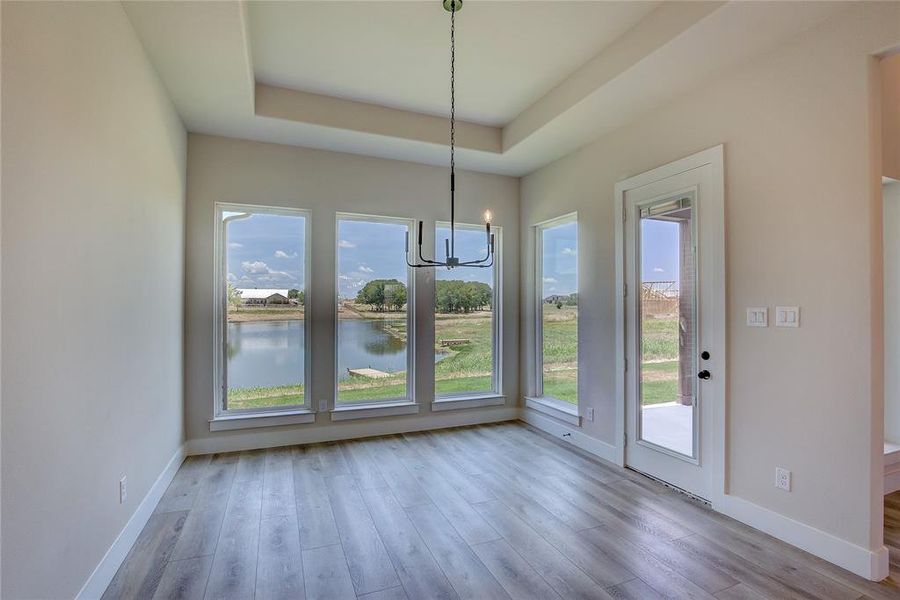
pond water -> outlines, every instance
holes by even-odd
[[[304,352],[303,343],[305,322],[299,320],[238,322],[228,324],[228,388],[263,387],[302,383],[304,378]],[[338,321],[338,371],[341,380],[348,378],[347,368],[371,368],[387,372],[406,371],[406,342],[388,333],[385,328],[392,324],[403,325],[402,321],[347,319]],[[445,355],[436,354],[436,361]]]

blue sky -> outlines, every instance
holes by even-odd
[[[573,222],[548,228],[543,230],[542,241],[543,260],[542,265],[542,297],[554,295],[566,295],[577,292],[577,222]]]
[[[304,284],[305,218],[301,216],[273,215],[256,213],[247,218],[230,221],[227,226],[227,280],[238,288],[302,288]],[[338,225],[339,295],[351,299],[367,281],[380,278],[395,278],[406,283],[407,270],[404,258],[406,224],[341,220]],[[568,223],[544,230],[543,247],[543,296],[558,294],[564,295],[577,291],[577,223]],[[642,223],[642,280],[647,281],[678,281],[678,255],[679,233],[677,223],[646,219]],[[456,250],[461,259],[466,260],[483,257],[486,236],[481,228],[475,229],[456,229]],[[436,278],[442,280],[459,279],[493,284],[492,269],[459,268],[454,270],[436,269]],[[437,227],[436,232],[437,257],[444,259],[444,239],[449,237],[449,227]]]
[[[355,298],[359,290],[369,281],[376,279],[396,279],[407,284],[407,266],[405,260],[405,249],[407,226],[399,223],[340,220],[337,227],[338,243],[338,292],[340,297],[350,299]]]
[[[642,246],[641,260],[642,280],[646,282],[657,281],[679,281],[679,247],[680,243],[679,224],[675,222],[649,219],[643,219],[641,222],[642,232],[641,236]]]
[[[305,217],[255,213],[246,218],[238,218],[227,223],[226,228],[227,257],[226,261],[228,281],[237,288],[257,288],[300,289],[304,286]],[[226,218],[240,213],[224,213]]]

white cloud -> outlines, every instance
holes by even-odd
[[[557,283],[557,281],[555,278],[549,277],[544,277],[543,280],[544,283]]]
[[[244,271],[248,272],[252,274],[260,274],[267,273],[269,269],[267,263],[260,261],[243,261],[241,264]]]
[[[562,249],[562,254],[564,255],[573,256],[577,256],[577,250],[567,247]]]
[[[226,277],[227,281],[232,282],[237,281],[237,277],[233,273],[229,272]]]
[[[663,268],[659,267],[655,267],[653,270],[654,272],[659,273],[664,273],[665,271]]]
[[[340,240],[338,244],[339,248],[355,248],[356,244],[346,240]]]
[[[364,265],[360,265],[358,269],[360,272],[367,273],[372,273],[375,271],[374,270]]]
[[[299,255],[295,252],[290,254],[282,250],[276,250],[274,254],[275,258],[295,258]]]
[[[275,283],[289,281],[295,281],[296,277],[287,272],[271,269],[264,261],[244,261],[240,264],[245,272],[245,274],[240,281],[253,280],[247,274],[256,276],[256,282]]]
[[[238,249],[243,248],[243,244],[237,243],[238,242],[233,242],[228,244],[229,248],[234,249]]]

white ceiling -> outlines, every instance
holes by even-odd
[[[122,3],[139,37],[189,131],[439,165],[447,164],[448,16],[437,0],[406,2],[287,2],[220,0],[216,2],[135,0]],[[530,172],[655,109],[819,23],[848,5],[842,2],[749,2],[507,1],[497,2],[468,0],[459,16],[457,162],[459,168],[519,176]]]
[[[449,109],[449,14],[437,0],[404,2],[254,2],[247,4],[254,73],[260,83],[436,115],[446,115]],[[660,2],[636,1],[620,2],[499,2],[466,0],[463,10],[456,15],[457,114],[461,119],[489,125],[504,125],[651,12]]]

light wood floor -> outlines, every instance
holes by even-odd
[[[746,600],[765,598],[844,599],[900,597],[896,582],[873,584],[709,510],[638,475],[595,460],[521,424],[508,423],[354,441],[188,458],[103,598],[339,598],[375,600],[440,598],[509,599],[608,598],[651,600],[659,597]]]

